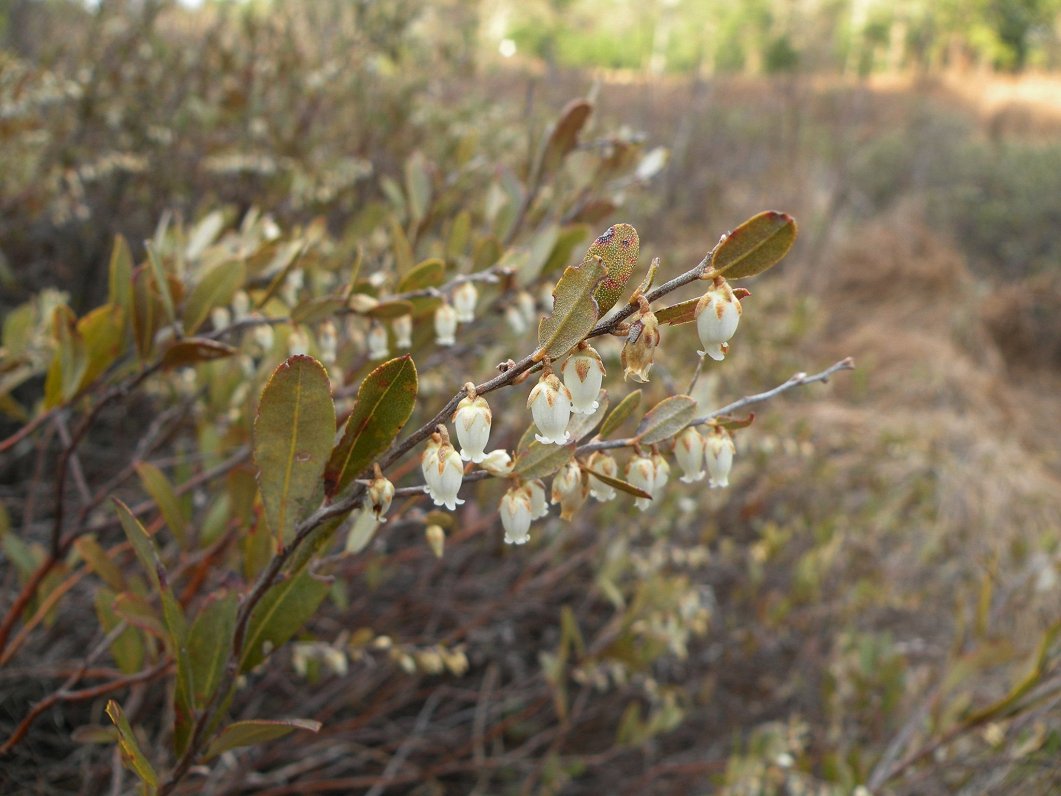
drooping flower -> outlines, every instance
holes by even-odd
[[[347,535],[344,548],[345,552],[349,554],[356,554],[365,548],[370,542],[379,524],[373,512],[363,504],[353,513],[353,522]]]
[[[663,493],[664,488],[669,480],[671,469],[668,461],[660,452],[654,451],[651,458],[654,469],[654,475],[653,486],[651,493],[654,500],[659,498]]]
[[[561,508],[561,519],[570,521],[578,510],[584,503],[588,494],[587,484],[583,477],[580,467],[573,461],[562,467],[553,478],[551,494],[552,501],[559,504]]]
[[[684,473],[680,480],[685,483],[693,483],[703,479],[705,475],[704,466],[705,443],[701,433],[693,426],[689,426],[678,435],[674,450],[675,456]]]
[[[655,479],[655,468],[650,458],[639,455],[631,459],[625,471],[626,479],[629,483],[651,495],[653,490]],[[635,506],[642,511],[651,506],[651,498],[639,497],[635,499]]]
[[[298,296],[304,285],[304,274],[301,268],[294,268],[286,276],[280,290],[280,295],[283,301],[290,307],[294,307],[298,300]]]
[[[389,357],[389,347],[387,331],[383,325],[374,321],[367,335],[368,359],[375,361],[385,359]]]
[[[212,328],[216,331],[227,328],[231,323],[231,315],[227,307],[218,306],[211,309],[210,316]]]
[[[425,532],[425,538],[430,548],[437,558],[442,558],[444,550],[445,538],[445,533],[442,527],[436,524],[431,524],[426,527]]]
[[[569,441],[570,436],[566,429],[571,417],[571,393],[548,368],[530,393],[527,404],[539,433],[535,433],[535,439],[542,444],[552,444],[563,445]]]
[[[727,430],[719,427],[706,438],[706,461],[709,474],[709,484],[712,488],[729,486],[728,478],[732,467],[734,455],[736,451],[734,441]]]
[[[318,331],[317,340],[321,361],[328,364],[334,363],[336,359],[338,341],[336,328],[334,324],[331,320],[325,320],[321,325]]]
[[[478,297],[478,291],[473,282],[466,281],[459,284],[453,289],[452,296],[453,305],[458,322],[468,323],[474,321],[474,313]]]
[[[528,490],[523,487],[513,486],[502,497],[500,505],[500,515],[503,527],[505,531],[504,540],[505,544],[523,545],[529,540],[529,530],[532,519],[532,501]]]
[[[395,488],[392,482],[383,476],[376,464],[376,473],[367,490],[368,500],[377,521],[382,522],[386,521],[384,516],[390,507],[395,493]]]
[[[499,477],[506,477],[512,473],[513,463],[511,456],[507,451],[501,449],[497,449],[486,454],[482,461],[479,463],[480,467],[488,472],[492,475]]]
[[[539,319],[538,310],[533,296],[527,290],[522,290],[517,294],[516,301],[519,310],[528,325],[533,327]]]
[[[531,512],[532,520],[540,519],[548,515],[549,502],[547,497],[544,483],[539,478],[526,483],[526,488],[531,498]]]
[[[444,506],[450,510],[455,510],[456,506],[465,503],[457,495],[463,480],[463,463],[458,453],[446,439],[440,446],[436,455],[437,466],[431,475],[433,482],[429,482],[433,488],[433,501],[436,506]]]
[[[238,290],[233,296],[231,305],[232,309],[233,319],[237,322],[244,320],[250,311],[251,302],[248,294],[242,290]]]
[[[505,310],[504,317],[511,331],[518,336],[527,332],[528,328],[528,324],[525,317],[515,305],[509,305]]]
[[[452,418],[461,448],[460,455],[463,460],[481,463],[486,455],[484,451],[488,441],[491,428],[492,414],[486,399],[475,394],[474,387],[470,382],[465,388],[470,388],[466,397],[461,400]]]
[[[719,279],[713,288],[704,294],[696,305],[695,314],[698,335],[703,349],[699,354],[708,356],[717,361],[723,360],[729,349],[728,342],[736,331],[742,312],[742,305],[725,279]]]
[[[561,370],[565,385],[572,396],[572,413],[591,414],[599,407],[598,397],[605,374],[603,363],[597,351],[590,345],[582,343],[578,349],[568,357]]]
[[[392,323],[392,328],[394,335],[396,347],[400,349],[409,349],[412,345],[413,320],[411,315],[407,314],[394,319]]]
[[[618,471],[618,466],[614,458],[608,454],[601,451],[596,451],[588,458],[587,465],[589,469],[610,477],[617,477]],[[597,500],[603,502],[613,499],[616,495],[615,488],[590,474],[590,495]]]
[[[254,340],[262,350],[263,352],[268,353],[272,350],[275,339],[275,334],[272,325],[267,323],[260,323],[254,327],[252,334]]]
[[[457,314],[453,307],[447,303],[443,303],[436,309],[434,317],[434,323],[437,343],[441,346],[451,346],[455,344],[455,337],[458,321]]]
[[[640,299],[640,313],[637,320],[631,326],[629,334],[621,352],[621,363],[624,369],[624,379],[630,378],[642,383],[647,382],[655,351],[660,342],[659,322],[650,308],[647,300],[641,295]]]
[[[442,436],[438,430],[430,436],[421,457],[421,468],[425,483],[425,491],[434,501],[436,494],[436,484],[438,465],[438,456],[442,443]]]

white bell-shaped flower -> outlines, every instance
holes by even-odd
[[[465,461],[481,463],[486,455],[484,450],[488,442],[491,428],[492,414],[487,401],[481,396],[475,396],[473,389],[459,404],[452,418],[455,428],[457,438],[461,447],[460,456]]]
[[[368,499],[377,522],[385,522],[385,515],[392,503],[395,492],[395,488],[392,482],[386,478],[377,470],[377,475],[370,484],[367,491]]]
[[[409,349],[412,345],[413,320],[411,315],[406,314],[394,319],[392,323],[392,328],[394,335],[396,347],[400,349]]]
[[[425,532],[425,538],[430,548],[437,558],[442,558],[444,551],[445,537],[445,533],[442,527],[436,524],[431,524],[426,527]]]
[[[457,328],[458,321],[457,314],[453,307],[447,303],[443,303],[436,309],[434,317],[434,322],[436,337],[436,342],[441,346],[451,346],[455,344],[455,335]]]
[[[561,508],[561,519],[570,521],[578,510],[584,503],[588,494],[582,475],[580,467],[574,462],[570,462],[562,468],[553,478],[551,494],[552,501],[559,504]]]
[[[376,361],[386,359],[390,356],[387,330],[383,325],[378,323],[373,323],[368,333],[367,338],[368,356],[370,360]]]
[[[231,303],[233,319],[237,322],[244,320],[249,315],[251,303],[249,295],[243,290],[238,290],[234,295]]]
[[[272,325],[267,323],[260,323],[254,327],[252,334],[254,340],[264,353],[268,353],[272,350],[275,339],[275,334]]]
[[[421,469],[425,484],[424,490],[434,501],[436,494],[438,463],[438,456],[442,443],[442,437],[437,431],[430,438],[421,457]]]
[[[290,355],[303,355],[309,353],[309,339],[307,334],[301,329],[296,328],[291,331],[288,337],[288,350]]]
[[[613,478],[617,477],[619,467],[613,457],[606,453],[597,450],[588,458],[587,467],[591,470]],[[591,474],[589,479],[590,485],[590,494],[594,499],[603,502],[613,499],[616,495],[615,488],[597,478]]]
[[[441,445],[436,455],[437,469],[433,472],[434,484],[433,501],[436,506],[444,506],[450,510],[455,510],[456,506],[465,503],[457,495],[463,480],[463,463],[458,453],[447,441]]]
[[[742,305],[727,282],[723,280],[702,296],[695,308],[695,315],[698,334],[703,350],[697,352],[701,355],[706,355],[717,361],[723,360],[729,348],[728,342],[737,329],[742,312]]]
[[[528,331],[528,322],[517,306],[509,305],[505,310],[504,315],[506,322],[513,333],[518,336],[522,335]]]
[[[290,271],[285,278],[280,290],[280,295],[283,301],[290,307],[294,307],[298,300],[298,296],[304,285],[304,274],[301,268],[295,268]]]
[[[212,328],[216,331],[226,329],[231,323],[231,315],[228,307],[218,306],[211,309],[210,316]]]
[[[678,435],[674,449],[675,457],[683,472],[680,480],[685,483],[692,483],[702,480],[705,475],[704,466],[705,442],[699,431],[693,426],[689,426]]]
[[[494,476],[501,477],[506,477],[512,473],[513,466],[513,462],[509,453],[505,450],[497,449],[486,454],[479,464],[481,468],[485,470]]]
[[[572,396],[572,412],[578,414],[592,414],[599,406],[598,397],[605,374],[603,363],[598,353],[593,347],[587,344],[575,351],[566,361],[561,370],[565,385]]]
[[[478,297],[478,291],[473,282],[466,281],[457,285],[452,292],[452,301],[458,322],[468,323],[474,321],[474,313]]]
[[[539,316],[537,307],[533,296],[527,290],[522,290],[517,294],[516,301],[519,310],[528,325],[532,327],[539,321]]]
[[[347,554],[355,554],[363,550],[370,542],[379,524],[373,512],[362,504],[353,514],[353,520],[346,538],[344,549]]]
[[[659,498],[663,493],[665,487],[669,480],[671,469],[669,463],[663,455],[657,451],[653,453],[651,458],[654,468],[654,475],[653,486],[651,493],[654,500]]]
[[[511,487],[502,498],[500,505],[500,516],[505,533],[504,540],[505,544],[523,545],[529,540],[529,530],[532,519],[532,501],[528,490],[522,487]]]
[[[709,474],[709,485],[713,488],[729,487],[728,479],[732,467],[734,455],[736,451],[734,442],[729,432],[724,429],[718,428],[706,439],[706,461]]]
[[[542,444],[552,444],[563,445],[569,441],[570,436],[566,429],[571,417],[571,393],[553,373],[544,373],[530,393],[527,404],[539,433],[535,433],[535,439]]]
[[[529,482],[525,485],[531,497],[532,515],[532,519],[539,519],[548,515],[549,500],[548,500],[544,484],[540,479],[536,479]]]
[[[555,284],[551,282],[547,282],[542,285],[539,295],[539,298],[545,313],[552,314],[554,307],[554,298]]]
[[[325,320],[321,325],[318,331],[317,339],[320,356],[322,362],[330,364],[335,362],[337,354],[338,339],[335,324],[330,320]]]
[[[655,468],[651,459],[643,456],[635,456],[628,464],[625,471],[626,479],[633,486],[652,494],[655,480]],[[637,497],[635,501],[635,506],[642,511],[651,506],[651,498]]]

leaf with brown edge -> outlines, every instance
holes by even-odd
[[[538,335],[539,347],[533,356],[536,362],[547,356],[555,359],[565,354],[577,345],[593,329],[599,316],[598,304],[593,296],[599,282],[608,275],[600,257],[588,257],[580,266],[570,266],[566,268],[553,293],[554,303],[552,313],[540,321]]]
[[[606,484],[636,497],[652,499],[652,496],[647,492],[626,481],[601,473],[588,467],[583,464],[580,464],[582,471],[598,479]]]
[[[411,415],[414,407],[418,388],[417,372],[411,356],[405,355],[383,363],[365,377],[359,388],[355,404],[340,441],[331,454],[324,472],[326,492],[329,498],[339,493],[389,447]]]
[[[445,262],[438,258],[431,258],[420,263],[413,267],[398,283],[397,292],[402,293],[420,290],[438,286],[445,280]]]
[[[754,412],[748,414],[744,419],[736,418],[727,415],[714,418],[713,424],[728,430],[736,430],[748,427],[753,423],[756,416]]]
[[[282,737],[297,729],[317,733],[323,726],[320,721],[301,719],[263,720],[257,719],[236,722],[226,727],[210,745],[204,759],[209,760],[231,749],[259,744]]]
[[[636,437],[639,443],[649,445],[663,441],[680,432],[693,420],[696,409],[696,400],[687,395],[675,395],[662,400],[646,414],[639,425]]]
[[[606,438],[619,427],[635,412],[639,405],[642,395],[642,389],[637,389],[625,396],[615,407],[605,419],[598,434],[602,438]]]
[[[117,728],[119,736],[119,747],[124,765],[136,774],[152,793],[158,788],[158,777],[152,766],[143,753],[132,729],[119,704],[114,700],[108,700],[105,711]]]
[[[619,299],[636,266],[640,250],[639,236],[635,228],[629,224],[615,224],[594,240],[587,251],[584,261],[594,257],[599,257],[607,270],[607,274],[597,287],[594,296],[602,316],[610,310]]]
[[[575,99],[568,103],[561,111],[542,147],[536,166],[535,174],[538,181],[553,173],[577,144],[579,134],[594,109],[592,103],[585,99]]]
[[[765,211],[752,217],[728,233],[723,241],[714,250],[707,276],[724,276],[730,280],[753,276],[769,269],[783,258],[791,248],[797,236],[797,226],[795,220],[787,214],[776,211]]]
[[[662,324],[678,325],[691,322],[695,320],[695,309],[700,300],[700,297],[696,297],[655,311],[657,321]]]
[[[527,480],[546,477],[556,472],[574,458],[575,452],[575,444],[562,445],[544,444],[534,441],[524,450],[519,452],[513,464],[513,474]]]
[[[162,367],[166,370],[224,358],[231,356],[239,351],[235,347],[210,338],[192,337],[178,341],[168,348],[164,354],[161,361]]]
[[[335,432],[335,412],[327,373],[321,363],[308,355],[294,355],[277,367],[263,390],[254,425],[254,457],[258,470],[258,485],[268,525],[275,536],[284,542],[290,541],[297,523],[318,505],[322,492],[322,480]]]

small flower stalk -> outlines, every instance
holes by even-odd
[[[449,303],[443,303],[435,310],[434,323],[437,344],[441,346],[451,346],[456,344],[455,336],[458,322],[457,311]]]
[[[725,428],[717,427],[708,437],[706,441],[706,461],[709,474],[709,487],[714,488],[724,488],[729,486],[729,475],[731,470],[736,449],[732,436]]]
[[[368,356],[370,360],[375,361],[383,360],[389,358],[389,345],[387,331],[382,324],[374,322],[369,331],[367,337]]]
[[[613,478],[618,476],[618,465],[614,458],[608,454],[597,450],[588,458],[587,467],[591,470]],[[590,494],[596,501],[605,502],[617,497],[615,488],[596,477],[590,473]]]
[[[729,341],[736,331],[742,312],[742,305],[725,279],[720,277],[715,280],[713,287],[701,297],[695,309],[697,331],[703,350],[697,351],[701,356],[706,355],[717,361],[722,361],[729,350]]]
[[[513,486],[502,497],[500,505],[500,516],[505,533],[504,540],[505,544],[522,545],[529,541],[529,530],[533,515],[532,498],[529,492],[525,487]]]
[[[492,419],[492,414],[486,399],[476,394],[474,385],[470,382],[465,385],[467,395],[460,402],[452,418],[456,431],[457,438],[461,446],[460,457],[465,461],[480,463],[486,458],[485,450],[490,434]]]
[[[659,322],[644,296],[638,296],[640,310],[638,318],[632,325],[621,353],[621,363],[624,369],[624,378],[643,383],[647,383],[655,352],[660,342]]]
[[[605,374],[605,368],[597,351],[584,340],[572,355],[568,357],[561,370],[564,382],[571,395],[572,401],[571,412],[577,414],[591,414],[599,408],[598,397]]]
[[[704,465],[705,459],[705,442],[699,431],[694,426],[689,426],[678,435],[674,449],[675,457],[683,472],[680,480],[684,483],[692,483],[702,480],[705,475]]]
[[[655,468],[651,459],[641,455],[637,455],[628,463],[625,473],[627,481],[632,485],[652,495],[655,482]],[[635,506],[642,511],[650,507],[652,502],[651,498],[637,497],[635,501]]]
[[[570,462],[562,468],[553,478],[551,494],[552,501],[560,505],[561,510],[560,517],[566,521],[571,521],[577,512],[584,504],[588,495],[588,486],[580,468],[576,463]]]
[[[396,347],[403,350],[411,348],[412,344],[413,320],[411,315],[402,315],[392,321],[392,328]]]
[[[473,322],[475,318],[474,314],[478,297],[478,290],[472,281],[466,281],[457,285],[452,291],[452,303],[458,322],[467,323]]]
[[[538,382],[529,395],[527,406],[531,411],[534,422],[539,432],[535,434],[535,439],[542,444],[565,445],[571,438],[566,429],[571,417],[571,393],[553,373],[551,368],[547,363]]]
[[[428,444],[422,457],[421,464],[426,483],[425,490],[436,506],[444,506],[450,510],[455,510],[456,506],[465,503],[457,495],[463,480],[463,464],[460,456],[450,443],[448,433],[444,426],[439,426]]]

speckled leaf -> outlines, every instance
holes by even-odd
[[[624,480],[603,474],[584,465],[580,465],[582,470],[586,473],[615,488],[632,495],[638,497],[651,499],[651,495],[647,492],[635,486]]]
[[[253,611],[249,619],[240,671],[245,672],[255,667],[267,656],[268,652],[278,648],[294,635],[315,612],[331,588],[330,583],[314,578],[308,568],[271,586]]]
[[[238,349],[230,345],[209,338],[193,337],[182,339],[168,348],[162,358],[162,367],[167,370],[213,360],[225,358],[237,353]]]
[[[765,211],[749,219],[727,234],[725,240],[715,249],[711,264],[711,273],[724,276],[730,280],[753,276],[769,269],[785,256],[795,241],[797,234],[797,225],[793,218],[787,214],[775,211]]]
[[[607,276],[601,281],[594,294],[602,317],[618,301],[635,268],[639,254],[639,236],[633,226],[624,223],[612,226],[591,244],[583,262],[595,256],[600,258],[607,270]]]
[[[645,415],[638,427],[637,438],[640,443],[646,445],[655,444],[667,439],[681,431],[693,419],[696,409],[696,400],[687,395],[675,395],[662,400]]]
[[[640,403],[642,395],[641,389],[637,389],[625,396],[615,407],[605,419],[598,434],[602,438],[606,438],[617,429],[635,412]]]
[[[319,721],[300,719],[287,719],[285,720],[248,720],[233,723],[224,729],[208,748],[204,759],[208,760],[232,749],[259,744],[283,737],[296,729],[317,733],[323,725]]]
[[[191,291],[183,307],[182,318],[185,334],[193,334],[204,323],[213,308],[229,304],[238,289],[243,286],[246,279],[246,265],[238,260],[223,263],[206,272]]]
[[[133,731],[119,704],[114,700],[108,700],[106,712],[113,722],[119,732],[119,746],[123,764],[137,775],[152,794],[158,787],[158,777],[150,763],[144,755]]]
[[[416,265],[401,279],[398,285],[397,292],[402,293],[436,287],[442,283],[445,277],[445,264],[441,259],[431,258]]]
[[[545,444],[535,441],[530,443],[528,447],[517,455],[513,465],[513,473],[525,479],[543,478],[553,474],[573,459],[575,452],[575,444],[561,445]]]
[[[577,144],[579,134],[592,112],[593,106],[587,99],[576,99],[568,103],[562,110],[542,148],[536,168],[538,179],[544,178],[555,171]]]
[[[540,322],[538,335],[539,347],[534,356],[537,361],[547,355],[555,359],[567,353],[591,331],[600,315],[594,293],[599,282],[606,276],[607,272],[599,257],[589,257],[579,266],[570,266],[566,268],[553,293],[554,303],[552,314]]]
[[[655,311],[657,321],[662,324],[678,325],[694,321],[695,319],[695,308],[701,298],[699,296]]]
[[[385,362],[366,376],[360,385],[356,401],[340,442],[332,452],[324,473],[327,495],[333,496],[340,492],[390,446],[412,413],[418,388],[417,372],[411,356],[406,355]]]
[[[274,535],[285,542],[290,541],[295,525],[315,507],[321,494],[322,479],[335,431],[335,409],[331,398],[328,376],[323,366],[311,356],[295,355],[278,366],[263,390],[254,427],[254,456],[258,471],[258,484],[268,524]]]

